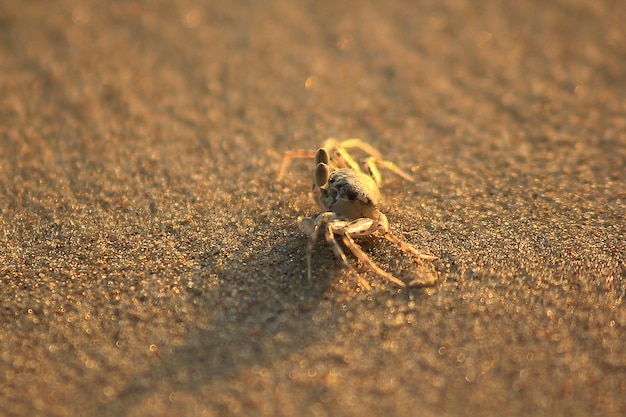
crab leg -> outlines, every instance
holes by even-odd
[[[365,142],[361,139],[357,138],[353,138],[344,140],[340,144],[340,146],[346,149],[352,148],[356,148],[362,150],[362,151],[376,159],[381,159],[382,157],[381,153],[376,148]]]
[[[293,159],[297,159],[314,158],[316,153],[313,151],[297,150],[295,151],[289,151],[285,152],[279,173],[277,179],[278,181],[282,180],[290,164]]]
[[[431,255],[426,254],[419,251],[411,245],[403,241],[388,231],[383,232],[383,237],[400,247],[400,249],[410,253],[419,258],[427,260],[434,260],[438,259],[438,257]]]
[[[307,244],[306,255],[307,270],[307,274],[309,281],[312,279],[311,266],[311,261],[314,244],[316,243],[320,228],[324,218],[323,214],[317,213],[311,217],[303,218],[299,223],[300,229],[304,231],[309,236],[309,240]]]
[[[327,241],[331,247],[336,257],[338,257],[349,269],[354,270],[348,262],[344,252],[343,251],[335,238],[334,227],[328,222],[326,229],[325,237]],[[369,283],[357,273],[356,274],[360,283],[367,291],[371,290],[371,287]]]
[[[352,238],[347,232],[343,236],[343,240],[346,245],[351,252],[362,262],[366,264],[375,272],[382,277],[392,282],[401,287],[405,287],[407,285],[397,278],[385,271],[375,264]]]
[[[406,172],[398,167],[397,165],[390,161],[375,159],[377,158],[370,157],[365,160],[365,165],[370,174],[380,186],[381,176],[378,167],[382,167],[388,169],[397,175],[406,180],[410,182],[415,182],[415,180]]]

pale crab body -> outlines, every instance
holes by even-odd
[[[360,218],[370,218],[376,220],[380,213],[378,209],[381,202],[381,198],[379,188],[373,179],[368,175],[362,172],[356,171],[346,168],[341,168],[330,172],[327,183],[319,187],[319,203],[322,208],[333,212],[350,220],[354,220]]]
[[[405,283],[377,266],[354,240],[356,238],[381,236],[397,245],[403,250],[412,254],[418,258],[431,260],[438,259],[431,255],[422,253],[390,232],[387,217],[380,211],[381,197],[379,186],[382,181],[377,166],[388,168],[401,177],[412,181],[410,176],[390,162],[382,160],[379,152],[370,145],[358,139],[351,139],[341,142],[329,138],[324,146],[315,152],[314,187],[318,193],[318,203],[323,210],[301,220],[298,225],[310,238],[307,247],[307,272],[310,280],[311,276],[311,259],[314,245],[321,230],[336,256],[348,267],[350,266],[342,249],[337,240],[338,237],[356,257],[379,275],[400,286],[405,286]],[[368,174],[362,171],[359,165],[345,149],[350,147],[359,148],[370,156],[363,161]],[[279,178],[283,175],[289,161],[294,158],[312,157],[310,152],[297,151],[286,154]],[[368,290],[372,287],[359,275],[360,284]]]

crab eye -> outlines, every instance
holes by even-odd
[[[320,163],[327,164],[325,165],[329,164],[330,158],[330,157],[326,149],[322,148],[319,148],[316,153],[315,158],[315,165],[317,165]]]
[[[315,180],[315,184],[319,187],[321,187],[325,185],[328,181],[330,173],[330,171],[328,167],[325,163],[319,162],[316,167],[314,172]]]

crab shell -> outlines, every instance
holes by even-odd
[[[319,203],[324,209],[329,210],[349,220],[355,220],[361,218],[370,218],[378,221],[380,214],[378,208],[381,201],[380,191],[375,181],[368,175],[364,173],[345,168],[342,168],[331,171],[328,177],[328,181],[320,187]]]

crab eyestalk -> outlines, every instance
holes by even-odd
[[[328,165],[330,162],[330,156],[328,152],[325,148],[319,148],[316,153],[315,156],[315,165],[317,165],[321,163]]]
[[[325,163],[321,162],[316,165],[314,173],[314,179],[316,186],[321,188],[327,185],[330,174],[330,169]]]

